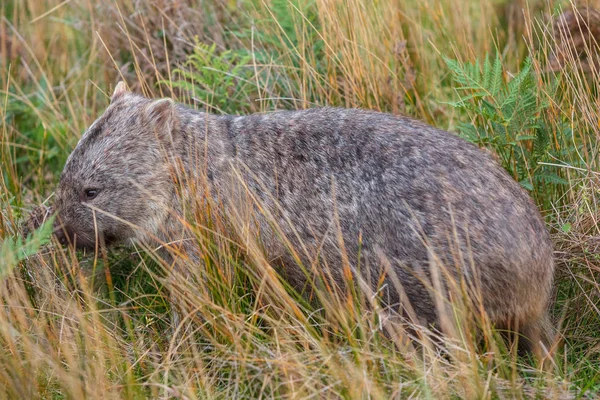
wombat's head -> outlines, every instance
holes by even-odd
[[[172,130],[176,129],[175,105],[170,99],[152,100],[128,92],[124,83],[120,82],[115,89],[110,105],[102,116],[97,119],[85,133],[68,159],[61,176],[54,207],[57,215],[55,232],[60,242],[74,244],[82,248],[94,248],[97,243],[108,245],[133,239],[143,240],[158,232],[169,211],[172,184],[166,159],[167,149]]]

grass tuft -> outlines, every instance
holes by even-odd
[[[491,0],[350,1],[308,0],[129,1],[8,0],[0,4],[0,263],[0,397],[13,398],[405,398],[595,398],[600,390],[600,263],[598,255],[597,163],[600,122],[597,111],[600,76],[597,59],[600,22],[597,9],[558,1]],[[534,361],[518,357],[475,305],[466,303],[464,281],[451,284],[454,303],[438,302],[444,316],[441,333],[388,321],[375,292],[329,287],[326,272],[313,284],[311,296],[297,294],[280,279],[256,240],[245,228],[243,215],[221,216],[203,203],[194,205],[186,219],[202,250],[201,264],[180,257],[161,259],[152,249],[128,248],[105,254],[79,254],[48,241],[48,225],[27,238],[20,236],[20,224],[36,204],[52,204],[52,192],[67,156],[83,132],[108,104],[108,94],[120,78],[144,95],[169,96],[210,112],[240,114],[326,105],[367,108],[412,116],[461,135],[496,154],[500,162],[531,194],[542,209],[555,242],[558,265],[553,315],[562,347],[546,372],[534,369]],[[184,310],[174,320],[171,306]]]

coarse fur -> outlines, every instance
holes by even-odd
[[[204,196],[202,185],[181,185],[181,177],[204,177],[207,190],[224,204],[225,212],[236,213],[241,207],[237,200],[245,190],[253,195],[263,211],[254,213],[255,227],[267,254],[281,269],[282,276],[298,289],[306,287],[307,277],[298,264],[313,265],[316,254],[340,286],[344,286],[343,263],[349,264],[357,275],[358,264],[373,290],[377,290],[380,275],[386,272],[386,303],[392,308],[404,307],[393,278],[398,279],[420,323],[431,324],[437,321],[432,265],[444,265],[447,271],[442,280],[460,276],[479,291],[482,306],[495,326],[518,330],[530,339],[529,344],[539,356],[554,269],[552,244],[540,213],[528,195],[488,154],[457,136],[408,118],[357,109],[322,108],[240,116],[217,116],[187,108],[168,99],[152,100],[129,92],[120,83],[106,112],[88,129],[67,161],[58,187],[55,205],[60,238],[86,248],[134,240],[158,245],[183,240],[185,252],[194,253],[194,244],[183,225],[185,202]],[[289,245],[298,250],[299,257],[293,257]],[[196,188],[181,192],[180,186]]]

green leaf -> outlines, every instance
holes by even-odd
[[[20,262],[25,260],[32,255],[36,254],[42,246],[49,243],[53,230],[53,222],[54,218],[52,216],[24,240],[19,235],[15,238],[6,238],[0,245],[0,278],[7,276]]]
[[[517,135],[516,137],[516,141],[534,140],[538,139],[537,138],[537,136],[533,135]]]
[[[540,173],[538,176],[540,180],[544,181],[545,183],[549,183],[557,185],[568,185],[569,183],[567,180],[553,173]]]
[[[529,180],[527,179],[523,180],[518,183],[524,188],[530,191],[533,191],[533,186]]]

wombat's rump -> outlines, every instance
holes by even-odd
[[[194,197],[194,192],[176,196],[173,170],[183,170],[188,176],[205,176],[212,193],[224,200],[226,207],[236,207],[229,199],[237,198],[231,182],[239,176],[269,212],[271,221],[257,214],[260,236],[272,258],[280,260],[284,277],[297,287],[304,285],[306,278],[272,229],[273,221],[292,244],[305,250],[306,261],[318,254],[322,263],[332,269],[333,277],[343,285],[342,260],[338,235],[341,231],[350,264],[370,271],[374,287],[382,271],[382,260],[389,261],[420,320],[429,324],[437,319],[428,285],[433,260],[455,276],[462,276],[479,289],[485,310],[498,327],[516,327],[537,344],[549,297],[554,267],[551,241],[539,212],[524,190],[485,152],[451,134],[405,117],[354,109],[321,108],[236,117],[210,115],[175,104],[170,99],[152,100],[127,92],[120,83],[106,112],[89,128],[67,161],[57,192],[55,207],[64,238],[85,247],[128,241],[167,241],[182,235],[181,219],[168,210],[182,211],[182,197]],[[398,310],[399,296],[391,280],[387,279],[386,303]]]

